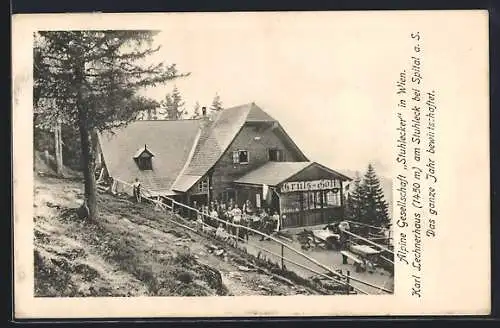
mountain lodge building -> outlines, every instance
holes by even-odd
[[[131,183],[137,178],[152,197],[169,197],[186,204],[205,204],[216,199],[225,203],[232,198],[239,206],[248,199],[257,207],[263,207],[287,216],[286,227],[306,226],[325,223],[343,218],[344,206],[344,185],[350,178],[318,163],[309,161],[278,122],[254,103],[225,109],[212,115],[205,114],[201,119],[140,121],[135,121],[110,133],[99,134],[98,159],[103,168],[103,174],[110,178]]]

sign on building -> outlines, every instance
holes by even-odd
[[[303,181],[287,182],[282,184],[281,189],[280,188],[281,193],[294,192],[308,191],[325,190],[329,190],[333,189],[340,188],[340,180],[332,180],[322,179],[324,180]]]

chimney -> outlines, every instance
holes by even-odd
[[[200,128],[203,129],[209,124],[210,118],[208,114],[207,116],[207,110],[205,106],[203,106],[202,109],[202,114],[200,124]]]

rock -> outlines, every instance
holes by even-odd
[[[262,285],[258,285],[257,287],[263,290],[267,291],[271,291],[271,289],[266,287]]]
[[[222,249],[218,249],[220,250],[216,250],[214,253],[218,256],[221,256],[224,252],[224,250]]]
[[[88,218],[89,214],[89,210],[88,206],[84,203],[83,202],[82,206],[77,209],[77,214],[79,219],[84,219]]]
[[[238,269],[241,271],[247,272],[251,271],[255,271],[255,269],[252,269],[245,266],[238,266]]]
[[[207,265],[199,263],[199,267],[195,269],[203,276],[210,287],[216,290],[218,296],[219,295],[226,295],[228,291],[227,290],[223,283],[221,273],[217,270]]]
[[[177,280],[182,282],[185,283],[189,283],[193,281],[193,275],[191,273],[187,272],[183,271],[185,272],[181,272],[176,276]]]
[[[232,278],[241,279],[242,277],[240,273],[236,271],[232,271],[227,274]]]

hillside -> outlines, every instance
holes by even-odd
[[[81,181],[35,175],[34,225],[35,295],[57,297],[108,296],[161,296],[244,295],[278,295],[311,294],[315,292],[309,288],[290,282],[255,265],[256,262],[233,249],[174,225],[167,220],[168,213],[155,212],[149,204],[137,204],[106,194],[99,194],[99,217],[97,222],[93,223],[80,220],[76,214],[76,209],[82,203],[83,191]]]

